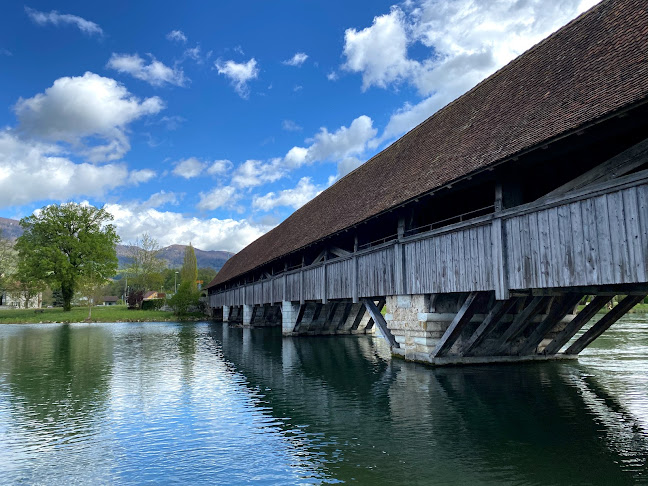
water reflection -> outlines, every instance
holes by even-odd
[[[191,484],[240,484],[252,480],[265,484],[315,484],[345,482],[364,484],[648,484],[648,318],[624,321],[597,346],[588,350],[579,362],[435,369],[391,359],[381,341],[363,337],[334,337],[282,338],[279,329],[243,329],[208,323],[144,323],[95,325],[0,326],[0,476],[3,483],[128,484],[177,482]]]
[[[576,363],[554,363],[508,366],[432,369],[398,361],[389,362],[379,344],[357,337],[283,339],[273,331],[229,329],[223,343],[223,355],[253,386],[264,391],[264,401],[275,416],[283,418],[284,426],[308,430],[310,439],[325,453],[331,474],[340,480],[376,484],[396,484],[406,479],[407,484],[463,484],[470,481],[484,484],[622,484],[646,481],[648,450],[648,429],[623,406],[624,396],[602,388],[587,366]],[[213,326],[212,335],[219,341],[220,327]]]

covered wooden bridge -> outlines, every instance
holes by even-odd
[[[454,101],[294,213],[288,219],[230,259],[209,286],[209,304],[216,316],[248,326],[281,325],[285,335],[365,333],[377,325],[395,353],[407,359],[437,364],[544,359],[575,356],[648,294],[648,4],[642,0],[605,0]],[[615,297],[618,304],[600,320],[592,318]],[[578,313],[577,306],[587,295],[589,303]]]

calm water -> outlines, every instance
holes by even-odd
[[[253,481],[262,484],[502,484],[648,484],[648,317],[632,317],[618,324],[574,362],[440,369],[389,360],[381,340],[364,337],[315,337],[282,339],[279,330],[246,330],[206,323],[27,325],[0,325],[0,484],[138,484],[142,483],[239,484]]]

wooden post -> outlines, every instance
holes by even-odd
[[[504,223],[502,218],[497,217],[492,221],[491,230],[493,276],[495,291],[495,296],[497,300],[508,300],[510,296],[508,285],[508,263],[506,247],[506,237]]]
[[[321,290],[322,294],[322,303],[325,304],[327,303],[327,257],[326,252],[323,259],[323,276],[321,284],[322,286]]]
[[[358,288],[358,262],[357,258],[358,244],[358,239],[357,234],[354,238],[354,244],[352,262],[352,283],[351,281],[352,288],[352,303],[359,303]]]
[[[434,350],[431,354],[432,358],[440,357],[447,353],[456,341],[465,327],[470,321],[474,315],[480,300],[480,292],[473,292],[468,295],[461,308],[437,344]]]
[[[402,216],[398,221],[397,231],[398,239],[394,246],[394,290],[397,295],[401,295],[405,294],[404,253],[403,254],[404,247],[400,242],[404,236],[405,228],[405,220]]]

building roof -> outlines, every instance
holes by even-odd
[[[271,261],[359,223],[416,197],[448,184],[455,180],[493,165],[643,101],[648,97],[648,4],[643,0],[605,0],[547,38],[435,114],[295,212],[282,223],[243,249],[226,263],[208,287],[226,282]]]
[[[103,302],[116,302],[119,300],[117,296],[106,296],[102,297]]]

